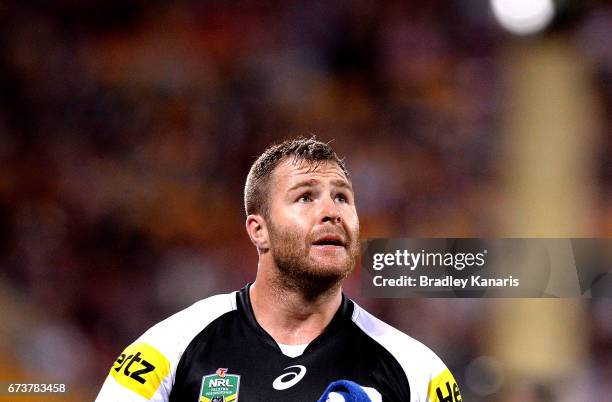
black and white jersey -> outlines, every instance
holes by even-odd
[[[155,325],[133,343],[117,358],[96,400],[100,402],[134,401],[205,402],[224,402],[317,401],[331,382],[342,379],[356,382],[375,400],[390,402],[460,402],[461,397],[456,381],[440,359],[426,346],[377,319],[344,296],[340,308],[322,334],[310,343],[300,355],[293,357],[286,356],[275,341],[256,321],[251,305],[248,286],[239,291],[207,298]]]

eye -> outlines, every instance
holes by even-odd
[[[339,201],[339,202],[346,203],[348,202],[348,199],[346,195],[340,193],[336,195],[335,199]]]
[[[301,195],[300,196],[297,200],[297,202],[304,203],[306,203],[312,201],[312,198],[310,193],[305,193]]]

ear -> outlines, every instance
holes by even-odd
[[[259,252],[266,252],[269,248],[269,239],[267,227],[266,223],[264,219],[261,215],[257,214],[252,214],[247,216],[245,225],[248,234],[253,244],[255,245]]]

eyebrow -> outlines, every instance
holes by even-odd
[[[290,192],[303,187],[312,187],[318,184],[320,181],[316,179],[311,179],[307,180],[301,181],[292,186],[288,191]],[[345,188],[352,192],[352,186],[347,181],[339,179],[335,179],[330,182],[333,186]]]

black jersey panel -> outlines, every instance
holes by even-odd
[[[293,358],[283,355],[277,345],[254,320],[248,299],[248,289],[244,288],[238,296],[238,309],[225,314],[213,321],[192,340],[179,361],[170,398],[172,402],[193,402],[200,401],[203,377],[216,374],[219,368],[227,369],[227,374],[239,377],[238,397],[237,402],[303,401],[308,402],[316,401],[332,381],[343,379],[354,381],[363,386],[374,388],[381,393],[385,402],[410,401],[410,391],[406,376],[401,366],[387,350],[367,335],[351,320],[352,302],[344,298],[341,308],[323,334],[310,344],[303,355]]]

